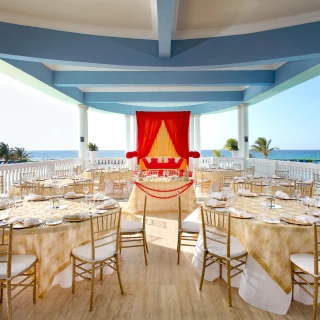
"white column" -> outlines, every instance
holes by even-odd
[[[196,114],[195,116],[194,114],[194,150],[200,152],[201,148],[201,138],[200,121],[200,114]]]
[[[137,123],[136,116],[134,115],[132,116],[133,124],[133,139],[132,150],[136,150],[137,146]]]
[[[130,138],[131,140],[131,115],[126,115],[125,113],[124,117],[125,115],[126,129],[126,146],[125,150],[126,152],[130,151],[131,147]]]
[[[248,104],[242,104],[238,106],[238,137],[239,153],[239,157],[243,159],[244,167],[245,169],[246,167],[246,160],[249,156],[249,144],[248,139],[249,141],[248,134],[249,130],[248,117]]]
[[[242,105],[240,105],[237,107],[238,111],[238,138],[239,156],[241,158],[243,158],[243,152],[244,148],[243,143],[244,138],[243,129],[243,110]]]
[[[243,104],[242,107],[242,112],[243,122],[242,120],[243,126],[243,150],[244,164],[246,168],[246,160],[249,156],[249,131],[248,114],[248,110],[249,104]]]
[[[195,114],[194,117],[194,150],[199,152],[200,154],[201,150],[201,139],[200,122],[200,114]],[[199,159],[194,159],[192,164],[199,165]]]
[[[88,143],[88,120],[87,113],[88,107],[82,104],[78,104],[79,112],[79,137],[80,135],[79,142],[80,140],[79,147],[79,156],[81,165],[83,170],[85,169],[85,162],[88,156],[88,151],[87,147]]]
[[[190,142],[189,147],[189,148],[192,152],[194,149],[194,115],[191,115],[190,118],[190,133],[189,144]]]

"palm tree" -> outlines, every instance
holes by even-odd
[[[258,138],[255,142],[255,144],[251,145],[250,150],[250,151],[259,152],[261,153],[263,158],[266,159],[270,153],[274,150],[278,150],[279,149],[278,147],[274,147],[269,149],[270,145],[270,144],[272,140],[267,141],[267,139],[263,137],[258,137]]]
[[[27,153],[25,150],[25,148],[20,148],[16,147],[15,149],[14,147],[14,152],[17,160],[19,161],[23,161],[24,160],[29,161],[31,158],[31,153]]]
[[[4,161],[6,163],[11,160],[15,160],[16,159],[15,152],[12,148],[9,147],[9,145],[2,142],[0,144],[0,159],[1,157]]]

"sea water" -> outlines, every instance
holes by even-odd
[[[267,159],[288,160],[320,160],[320,150],[273,150]],[[63,159],[78,158],[78,150],[30,150],[26,152],[31,153],[32,159],[30,160],[37,161],[41,161],[52,159],[56,160],[59,159]],[[125,150],[99,150],[97,157],[107,157],[111,158],[116,157],[125,157]],[[212,157],[213,155],[212,150],[201,150],[201,157]],[[228,157],[233,157],[230,151],[221,150],[221,156]],[[254,158],[262,158],[260,153],[251,152]]]

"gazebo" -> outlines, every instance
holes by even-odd
[[[146,157],[152,148],[145,146],[147,138],[158,139],[157,135],[166,124],[166,140],[176,144],[176,124],[167,125],[163,113],[188,114],[183,124],[185,141],[174,149],[184,162],[201,149],[200,115],[238,110],[239,157],[243,164],[249,163],[249,107],[320,74],[320,0],[271,0],[267,1],[245,0],[58,0],[54,1],[32,0],[0,0],[0,71],[39,90],[79,108],[79,157],[83,165],[87,157],[88,133],[88,109],[123,114],[126,120],[126,149],[130,157]],[[244,272],[240,285],[240,296],[249,304],[269,312],[302,316],[311,312],[311,308],[300,305],[290,309],[292,289],[290,256],[311,251],[311,223],[316,231],[317,218],[303,215],[296,221],[296,214],[301,214],[298,185],[306,183],[311,198],[315,181],[320,193],[320,172],[318,164],[310,164],[309,168],[281,164],[280,170],[304,173],[300,180],[292,181],[282,176],[275,176],[276,163],[266,165],[266,175],[258,177],[241,169],[241,179],[236,182],[233,175],[219,184],[214,200],[203,194],[198,198],[186,170],[185,176],[173,175],[168,179],[151,174],[144,179],[140,170],[127,204],[139,208],[125,221],[133,223],[133,229],[124,230],[120,222],[122,206],[104,194],[92,195],[92,202],[76,200],[88,195],[89,185],[93,188],[95,171],[100,175],[103,189],[106,170],[98,169],[81,173],[71,181],[72,192],[64,190],[63,205],[41,206],[32,202],[47,201],[63,194],[62,188],[51,182],[45,191],[58,193],[45,196],[42,184],[42,195],[34,194],[21,206],[13,199],[1,204],[10,219],[13,211],[26,217],[23,221],[4,222],[0,227],[14,229],[13,223],[20,224],[16,231],[15,249],[19,254],[32,253],[40,265],[38,283],[40,297],[46,296],[54,283],[71,287],[71,254],[91,251],[85,265],[95,265],[93,220],[115,213],[112,237],[117,244],[112,255],[118,272],[118,243],[120,228],[125,237],[138,232],[142,235],[145,259],[149,241],[151,262],[147,268],[139,257],[125,256],[123,266],[131,292],[120,301],[113,289],[100,286],[100,302],[92,318],[153,318],[210,318],[214,315],[218,318],[271,318],[267,312],[249,307],[231,309],[215,298],[225,298],[219,287],[210,284],[198,295],[198,277],[190,263],[192,258],[195,269],[202,269],[201,288],[203,281],[226,276],[221,268],[204,274],[207,259],[206,234],[205,210],[219,216],[210,220],[216,222],[228,220],[227,243],[219,241],[221,233],[216,233],[219,242],[229,247],[224,258],[227,267],[229,305],[231,306],[231,261],[248,256],[248,263],[240,260],[234,275]],[[61,289],[47,306],[22,316],[37,318],[90,318],[83,310],[83,299],[71,298]],[[18,182],[14,164],[0,167],[1,183],[21,193],[26,182],[21,175]],[[161,113],[151,135],[137,138],[138,115],[145,112]],[[230,208],[234,193],[224,189],[259,178],[257,192],[243,188],[237,199],[238,208]],[[281,188],[291,192],[277,199],[278,211],[271,217],[266,216],[269,209],[276,209],[275,201],[271,195],[272,178],[283,180]],[[196,249],[182,252],[181,267],[169,260],[178,253],[178,265],[180,260],[182,233],[191,233],[191,240],[198,239]],[[38,218],[53,209],[69,210],[67,215],[57,221],[30,220],[31,215],[39,214]],[[202,181],[227,176],[228,170],[200,170]],[[114,168],[119,189],[125,185],[129,194],[128,180],[121,180],[121,173],[128,174],[128,168]],[[91,290],[90,311],[93,308],[94,269],[86,279],[92,279],[91,289],[81,291]],[[37,170],[46,173],[51,164],[39,164]],[[230,244],[233,240],[238,251],[230,256]],[[235,294],[235,304],[245,304]],[[270,187],[262,181],[270,175]],[[293,296],[303,302],[300,291]],[[101,280],[105,263],[99,266]],[[95,206],[95,201],[104,201],[102,207]],[[6,106],[1,106],[1,114],[5,116]],[[223,263],[218,254],[214,262]],[[264,166],[267,160],[255,159]],[[5,282],[12,281],[7,271]],[[91,239],[89,235],[89,219],[91,223]],[[31,169],[32,164],[20,164]],[[146,241],[146,226],[150,232]],[[65,166],[73,168],[74,161]],[[90,248],[84,243],[92,241]],[[169,204],[165,209],[161,202]]]
[[[296,0],[270,1],[257,4],[249,1],[185,1],[163,0],[120,1],[108,0],[94,5],[85,1],[64,1],[60,4],[53,2],[15,0],[10,2],[0,2],[0,71],[71,104],[78,105],[80,117],[79,157],[83,159],[87,156],[87,109],[125,114],[127,129],[126,151],[133,150],[135,145],[136,130],[135,111],[190,111],[190,150],[201,150],[200,125],[200,115],[238,109],[238,134],[240,158],[248,158],[248,107],[320,74],[320,45],[318,39],[320,28],[320,3],[316,0],[300,1]]]

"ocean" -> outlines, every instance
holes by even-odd
[[[320,160],[320,150],[275,150],[269,155],[268,159],[283,160]],[[32,161],[42,161],[52,159],[57,159],[78,158],[78,150],[28,150],[32,155]],[[98,157],[125,157],[125,150],[99,150]],[[201,156],[204,157],[209,156],[209,157],[213,156],[212,150],[201,150]],[[221,150],[221,155],[225,157],[232,157],[231,152],[223,150]],[[261,158],[261,155],[258,153],[252,152],[253,158]]]

